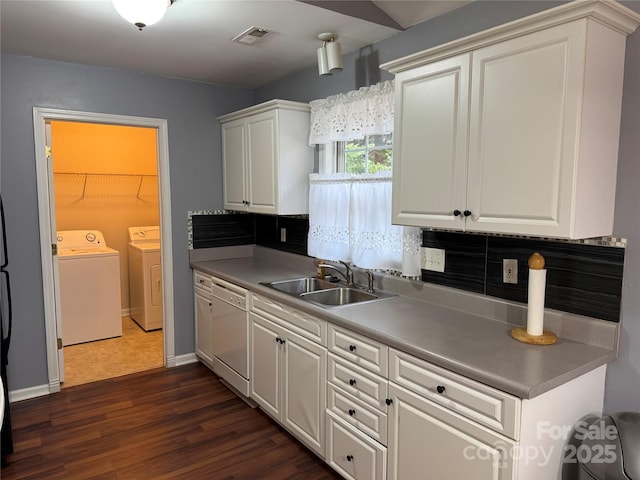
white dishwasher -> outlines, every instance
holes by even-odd
[[[213,361],[213,371],[232,387],[247,398],[249,394],[249,320],[247,310],[247,290],[213,277],[212,282],[212,309]]]

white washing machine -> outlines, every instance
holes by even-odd
[[[59,280],[62,323],[62,340],[64,346],[121,336],[122,332],[119,252],[107,246],[102,233],[97,230],[72,230],[57,232],[59,268]]]
[[[146,331],[161,329],[163,325],[162,294],[162,275],[160,259],[160,233],[159,226],[142,226],[140,227],[129,227],[128,261],[129,265],[129,286],[131,315],[132,319]]]

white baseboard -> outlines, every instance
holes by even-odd
[[[190,353],[188,354],[180,355],[174,357],[174,364],[168,366],[179,366],[199,362],[198,358],[195,353]]]
[[[9,392],[9,402],[12,403],[48,395],[60,391],[59,383],[50,385],[45,384],[41,385],[15,390]],[[195,353],[186,354],[177,356],[168,359],[168,367],[174,367],[194,363],[199,361]]]
[[[122,308],[121,311],[121,316],[123,317],[132,315],[131,314],[131,309],[129,308]]]
[[[12,403],[48,395],[52,393],[48,384],[41,385],[15,390],[9,392],[9,402]]]

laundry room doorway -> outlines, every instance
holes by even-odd
[[[167,133],[165,120],[63,111],[35,108],[34,116],[41,242],[53,250],[43,247],[43,282],[50,391],[166,365],[170,367],[175,356],[173,342],[173,312]]]

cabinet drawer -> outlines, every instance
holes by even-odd
[[[337,418],[332,413],[327,412],[327,445],[326,462],[346,479],[361,480],[367,479],[374,480],[384,480],[386,476],[386,461],[387,453],[386,448]]]
[[[387,380],[366,370],[351,364],[340,359],[334,355],[330,353],[328,363],[328,379],[330,382],[364,402],[384,412],[385,412],[387,407],[385,401],[387,398],[388,384]]]
[[[386,446],[387,440],[387,415],[384,413],[359,400],[355,397],[343,391],[329,382],[328,387],[328,398],[327,409],[345,421],[349,423],[381,443]]]
[[[207,274],[201,272],[197,270],[194,270],[194,286],[202,291],[207,293],[211,293],[212,281],[211,276]]]
[[[416,393],[513,439],[519,440],[519,432],[521,400],[503,392],[398,351],[390,349],[390,361],[391,367],[390,380]]]
[[[270,314],[283,324],[288,328],[304,337],[309,339],[324,346],[327,344],[327,322],[290,307],[275,302],[265,297],[253,294],[253,303],[251,309],[261,315]]]
[[[328,350],[356,364],[382,376],[386,377],[388,370],[387,366],[388,350],[387,346],[369,338],[355,333],[337,326],[330,324],[328,328]]]

